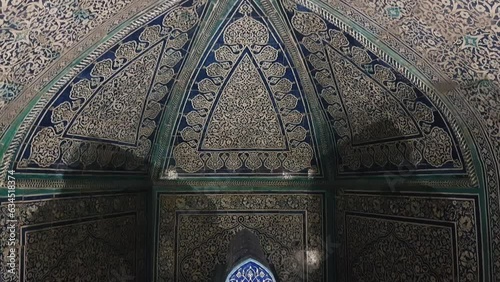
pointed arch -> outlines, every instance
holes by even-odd
[[[248,281],[257,282],[277,282],[272,272],[265,266],[256,260],[251,258],[248,258],[243,261],[239,263],[234,267],[230,270],[224,282],[250,282]]]
[[[176,124],[172,129],[170,145],[167,150],[167,157],[163,165],[162,178],[172,173],[180,177],[211,176],[239,176],[243,175],[280,176],[284,173],[299,176],[321,176],[320,161],[316,144],[315,129],[310,119],[309,106],[293,63],[283,43],[265,14],[253,1],[238,1],[227,14],[223,23],[213,34],[201,57],[191,57],[196,64],[195,71],[190,73],[190,79],[185,91],[180,91],[181,98],[178,114],[162,122],[166,124]],[[170,104],[173,109],[177,104]]]

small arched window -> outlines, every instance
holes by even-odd
[[[240,263],[231,270],[226,278],[225,282],[276,282],[276,281],[271,271],[256,260],[249,258]]]

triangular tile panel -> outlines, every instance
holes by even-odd
[[[20,173],[68,173],[72,174],[91,173],[112,174],[116,173],[139,174],[147,174],[152,146],[162,111],[188,52],[205,10],[206,1],[183,1],[132,31],[117,44],[109,48],[95,60],[90,63],[59,90],[38,117],[27,138],[17,156],[15,169]]]
[[[317,152],[313,129],[308,116],[308,106],[303,94],[301,85],[289,56],[273,27],[259,7],[250,1],[239,1],[229,13],[198,62],[197,71],[192,75],[193,79],[177,120],[165,167],[165,177],[214,176],[230,176],[253,175],[271,176],[296,175],[310,176],[319,175]]]
[[[287,143],[283,124],[279,116],[279,110],[274,106],[272,94],[267,89],[256,62],[251,57],[250,52],[245,52],[233,67],[233,72],[228,74],[226,81],[221,87],[220,94],[215,100],[212,111],[207,119],[207,124],[202,136],[200,150],[231,150],[235,149],[248,151],[271,150],[285,150]]]
[[[302,6],[290,1],[284,1],[282,7],[309,69],[311,77],[315,83],[317,92],[334,134],[337,165],[334,170],[337,177],[364,175],[382,175],[397,176],[410,174],[415,175],[446,174],[459,175],[468,177],[467,166],[461,146],[449,120],[450,114],[441,108],[402,74],[378,57],[352,36],[343,31],[328,20]]]

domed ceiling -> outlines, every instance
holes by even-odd
[[[499,6],[492,1],[350,1],[194,0],[165,2],[116,0],[112,1],[40,1],[36,2],[4,1],[0,7],[0,93],[1,181],[9,170],[16,170],[19,186],[28,190],[42,188],[101,187],[93,177],[132,183],[152,179],[159,187],[181,182],[199,186],[221,180],[240,184],[259,180],[268,185],[282,185],[284,180],[313,185],[334,184],[363,191],[394,178],[406,185],[441,189],[439,193],[473,194],[480,198],[486,239],[499,237],[500,215],[498,168],[500,154],[499,41]],[[490,240],[491,256],[480,263],[490,263],[492,278],[500,276],[498,242]]]
[[[345,32],[340,23],[291,2],[284,3],[281,17],[251,3],[240,4],[230,11],[221,5],[206,15],[207,2],[185,2],[172,9],[158,8],[142,19],[145,23],[134,29],[135,22],[126,27],[127,32],[120,33],[106,41],[74,67],[40,98],[13,139],[23,141],[19,148],[11,146],[16,160],[12,167],[20,173],[39,174],[54,173],[77,174],[145,174],[153,163],[152,172],[162,178],[242,176],[246,175],[323,177],[329,174],[338,178],[365,174],[382,175],[406,166],[420,174],[449,174],[467,179],[464,185],[475,183],[471,155],[461,130],[443,100],[434,95],[423,81],[409,77],[367,47],[367,40],[358,34]],[[329,154],[336,155],[335,164],[330,160]]]

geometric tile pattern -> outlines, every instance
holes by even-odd
[[[70,196],[54,198],[53,196],[38,197],[16,201],[15,222],[16,239],[14,246],[10,245],[6,236],[2,236],[0,248],[5,255],[11,247],[16,249],[14,276],[7,271],[7,256],[3,257],[1,269],[2,281],[69,281],[78,278],[84,281],[128,281],[132,279],[142,282],[145,274],[145,241],[145,194],[100,194],[89,196]],[[8,201],[0,203],[2,218],[0,227],[3,234],[8,234],[9,223],[6,219],[9,212]]]
[[[295,193],[279,194],[250,194],[246,193],[230,194],[176,194],[158,193],[158,217],[155,274],[157,281],[206,281],[206,275],[213,272],[217,264],[225,265],[229,243],[238,231],[247,229],[256,234],[267,258],[274,267],[276,276],[282,281],[327,281],[325,276],[326,266],[324,260],[325,205],[323,195],[318,193],[300,194]]]

